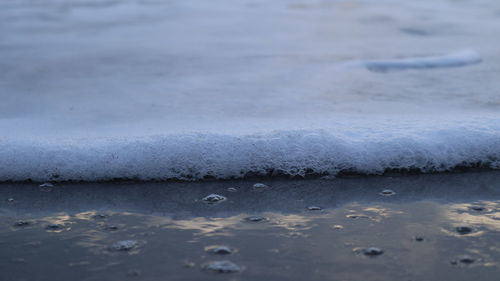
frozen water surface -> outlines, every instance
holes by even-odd
[[[313,173],[334,175],[342,171],[378,173],[388,169],[413,169],[425,171],[443,171],[458,166],[481,165],[499,167],[500,152],[500,78],[500,38],[500,2],[487,0],[429,0],[417,1],[381,0],[334,1],[194,0],[187,1],[113,0],[9,0],[0,2],[0,131],[0,180],[108,180],[117,178],[164,179],[238,178],[250,175],[305,175]]]

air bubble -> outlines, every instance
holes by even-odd
[[[119,241],[111,245],[111,250],[120,251],[128,251],[134,248],[138,245],[138,242],[134,240],[122,240],[124,241]]]
[[[204,265],[203,268],[204,270],[213,272],[218,273],[233,273],[238,272],[242,269],[239,266],[232,262],[227,260],[225,261],[216,261],[210,262]]]
[[[221,195],[215,194],[211,194],[203,198],[202,199],[202,200],[209,204],[219,203],[226,200],[227,198]]]
[[[211,247],[206,247],[205,250],[210,253],[214,254],[225,255],[232,254],[234,250],[227,246],[209,246]]]
[[[379,194],[383,196],[392,196],[396,194],[397,193],[392,190],[388,189],[383,189],[385,190],[382,190]]]

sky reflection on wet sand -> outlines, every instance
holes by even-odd
[[[438,280],[442,278],[492,280],[500,271],[500,219],[500,188],[497,184],[500,173],[481,173],[469,175],[460,174],[346,179],[331,181],[268,181],[269,188],[258,192],[252,189],[253,183],[248,181],[201,183],[135,183],[113,184],[57,185],[49,192],[43,192],[29,184],[3,185],[0,191],[2,198],[16,197],[15,203],[3,201],[0,206],[0,242],[2,246],[0,270],[13,280],[56,280],[77,276],[76,280],[112,280],[129,276],[144,280],[168,280],[219,279],[250,280],[269,278],[273,280],[403,280],[415,279]],[[229,260],[238,266],[239,273],[215,274],[203,270],[210,261]],[[218,204],[207,204],[199,200],[212,192],[229,198]],[[205,250],[215,245],[233,248],[232,254],[218,255]],[[383,254],[372,256],[363,253],[369,247],[382,250]],[[120,189],[120,200],[110,202],[107,196]],[[388,197],[379,193],[386,187],[396,191],[396,195]],[[463,231],[457,233],[457,227],[469,227]],[[237,193],[226,189],[237,186]],[[181,192],[182,196],[172,196]]]

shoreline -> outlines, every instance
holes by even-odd
[[[272,280],[442,280],[448,278],[455,280],[495,280],[500,270],[500,172],[479,172],[473,173],[429,174],[422,175],[339,178],[332,180],[265,180],[255,187],[256,181],[245,180],[201,182],[183,182],[59,183],[47,188],[25,183],[0,184],[0,261],[0,271],[7,280],[136,280]],[[215,193],[225,200],[211,204],[202,199]]]
[[[192,206],[188,204],[185,208],[196,206],[203,197],[211,193],[219,193],[225,196],[234,197],[245,202],[253,198],[265,198],[276,201],[290,201],[308,198],[322,202],[327,206],[336,207],[335,203],[341,198],[341,203],[348,203],[354,200],[378,201],[385,198],[380,196],[379,192],[384,189],[392,189],[399,195],[391,198],[392,201],[408,200],[445,200],[449,197],[453,200],[477,198],[500,195],[496,182],[500,182],[500,171],[481,171],[465,173],[440,173],[430,174],[361,176],[341,177],[330,179],[295,179],[291,180],[275,179],[180,182],[161,181],[155,182],[122,181],[116,182],[76,182],[56,183],[46,190],[37,183],[0,183],[0,208],[4,210],[13,208],[17,209],[30,206],[51,208],[61,204],[71,210],[71,205],[66,202],[78,203],[83,207],[88,204],[102,204],[102,208],[110,208],[132,202],[138,206],[142,203],[157,202],[165,199],[172,200],[178,196],[189,196]],[[271,187],[263,192],[254,192],[252,185],[259,182]],[[263,201],[256,201],[251,204],[252,208],[259,206],[264,209],[273,205]],[[240,212],[246,209],[249,204],[239,204]],[[487,194],[480,186],[491,186]],[[322,198],[325,193],[329,195],[333,201]],[[8,202],[7,198],[15,198],[15,203]],[[236,188],[237,192],[229,192],[228,188]],[[176,209],[162,209],[158,211],[176,211]],[[36,206],[30,203],[37,202]]]
[[[207,176],[201,179],[187,179],[173,178],[157,179],[119,178],[108,180],[97,180],[93,181],[81,180],[60,180],[56,177],[45,181],[35,180],[30,179],[17,181],[11,180],[0,181],[0,185],[13,184],[41,184],[45,183],[64,184],[109,184],[132,183],[143,184],[154,183],[198,183],[221,182],[244,181],[292,181],[325,180],[346,179],[357,178],[362,179],[367,178],[390,177],[401,177],[414,176],[437,175],[463,174],[474,173],[495,173],[500,169],[491,167],[492,163],[475,163],[468,165],[460,165],[453,168],[442,171],[423,171],[420,169],[387,169],[383,172],[379,173],[367,173],[348,171],[341,171],[335,174],[308,172],[305,176],[293,175],[287,175],[280,173],[269,172],[265,174],[250,173],[242,178],[219,178]]]

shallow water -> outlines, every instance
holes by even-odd
[[[0,94],[3,100],[0,112],[0,128],[11,129],[10,138],[36,137],[46,139],[101,137],[140,137],[159,134],[204,132],[226,134],[249,134],[274,130],[337,129],[337,123],[351,123],[351,119],[389,119],[394,122],[435,121],[429,115],[466,121],[471,117],[498,116],[498,78],[500,57],[497,53],[500,3],[488,0],[432,0],[416,1],[381,0],[333,1],[323,0],[307,1],[219,0],[163,1],[49,0],[41,4],[33,0],[11,0],[0,3],[0,67],[5,70],[0,78]],[[415,70],[374,73],[365,68],[363,62],[393,62],[404,58],[437,57],[434,66]],[[438,57],[462,50],[471,50],[483,59],[481,63],[454,68],[434,68],[448,61]]]
[[[251,181],[238,181],[195,183],[136,183],[58,184],[51,188],[30,184],[3,184],[0,188],[0,271],[4,280],[262,280],[471,280],[497,280],[500,270],[500,172],[410,176],[404,177],[378,177],[299,181],[264,181],[268,188],[256,189]],[[230,260],[241,271],[230,273],[214,273],[203,268],[208,262]],[[228,199],[210,205],[201,199],[211,194],[220,194]],[[230,254],[210,253],[211,246],[228,246]],[[374,256],[365,255],[363,250],[370,247],[380,248],[384,253]]]
[[[0,130],[4,132],[0,140],[0,181],[49,180],[175,179],[238,178],[257,174],[301,176],[311,173],[335,175],[340,172],[353,171],[364,174],[377,174],[393,169],[429,172],[446,171],[458,166],[500,167],[500,120],[498,99],[500,60],[497,48],[500,42],[499,2],[490,0],[431,0],[411,1],[389,0],[306,0],[215,0],[123,1],[91,0],[9,0],[0,2]]]

